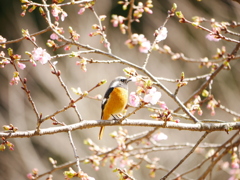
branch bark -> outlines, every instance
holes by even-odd
[[[11,138],[30,138],[28,137],[47,135],[59,133],[64,132],[68,132],[70,127],[71,130],[72,128],[72,131],[80,129],[86,129],[103,126],[130,126],[155,127],[161,128],[176,129],[181,130],[196,131],[200,132],[203,131],[207,132],[220,131],[225,131],[227,132],[231,130],[240,130],[240,122],[218,123],[198,123],[194,124],[188,123],[178,123],[174,122],[156,121],[152,120],[134,119],[128,119],[123,121],[121,123],[115,120],[110,120],[106,121],[102,120],[85,120],[81,122],[64,126],[58,127],[54,127],[42,129],[41,128],[39,132],[35,130],[24,131],[10,132],[0,132],[0,137]]]

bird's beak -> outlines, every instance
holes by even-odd
[[[128,82],[132,81],[135,82],[136,81],[136,77],[130,77],[132,78],[128,78],[127,81]]]

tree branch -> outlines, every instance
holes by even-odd
[[[27,131],[7,132],[0,132],[0,137],[11,138],[26,138],[36,136],[48,135],[53,134],[64,132],[68,132],[70,127],[74,132],[74,130],[81,129],[86,129],[103,126],[130,126],[155,127],[161,128],[176,129],[180,130],[197,131],[205,131],[209,132],[216,131],[222,131],[239,130],[240,128],[240,122],[220,123],[203,123],[199,124],[181,123],[172,122],[158,121],[151,120],[135,119],[128,119],[127,121],[125,120],[121,123],[115,120],[110,120],[106,121],[102,120],[85,120],[81,122],[64,126],[58,127],[54,127],[42,129],[38,132],[34,130]]]

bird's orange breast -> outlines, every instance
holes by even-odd
[[[113,89],[113,90],[109,96],[109,97],[104,107],[102,117],[103,120],[108,120],[111,116],[112,115],[118,114],[123,112],[124,109],[127,104],[128,100],[128,93],[127,89],[119,87],[117,87]]]

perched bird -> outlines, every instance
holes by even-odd
[[[101,119],[104,120],[108,120],[112,115],[115,119],[116,118],[115,116],[123,112],[128,102],[128,82],[132,80],[131,78],[127,78],[120,76],[118,77],[116,77],[111,83],[109,87],[104,96],[101,107],[102,109]],[[103,133],[104,129],[104,126],[102,126],[99,133],[99,140],[103,139],[102,138]]]

